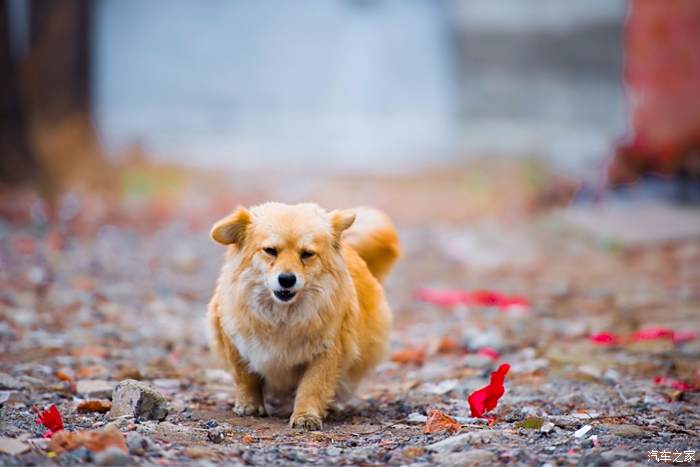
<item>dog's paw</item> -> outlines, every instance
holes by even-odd
[[[264,406],[262,403],[258,403],[236,402],[234,408],[234,413],[239,416],[247,416],[251,415],[266,416],[266,411]]]
[[[293,428],[298,428],[311,431],[316,430],[320,430],[322,427],[322,420],[320,416],[314,414],[306,413],[301,414],[293,413],[290,419],[289,425]]]

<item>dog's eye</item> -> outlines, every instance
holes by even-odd
[[[314,252],[308,251],[303,251],[301,254],[301,259],[308,259],[314,256],[315,254]]]
[[[274,248],[268,247],[263,249],[264,252],[269,255],[272,256],[276,257],[278,253],[276,249]]]

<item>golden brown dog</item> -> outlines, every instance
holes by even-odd
[[[291,427],[319,430],[330,403],[350,395],[362,377],[380,361],[387,348],[392,317],[380,283],[399,255],[398,237],[388,217],[379,211],[365,208],[327,212],[314,204],[287,205],[278,203],[267,203],[249,209],[240,208],[214,225],[210,237],[229,248],[208,313],[213,336],[213,347],[226,363],[236,382],[235,412],[240,415],[266,414],[263,394],[294,394],[294,408],[290,420]]]

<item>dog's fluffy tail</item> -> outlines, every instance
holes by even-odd
[[[343,233],[343,240],[353,248],[366,263],[372,275],[381,282],[388,273],[400,254],[400,249],[398,236],[391,221],[387,215],[381,211],[371,208],[362,207],[354,209],[356,217],[354,222],[350,228]]]

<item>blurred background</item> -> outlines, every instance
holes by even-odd
[[[39,1],[7,0],[2,2],[2,179],[4,186],[39,181],[39,188],[52,193],[75,183],[104,187],[103,175],[142,156],[153,162],[221,172],[400,173],[460,165],[467,161],[529,160],[578,182],[596,185],[629,183],[648,173],[697,178],[699,121],[697,6],[686,0],[664,10],[652,1],[595,0],[572,6],[555,1],[507,0],[496,5],[486,0],[333,1],[315,5],[285,0],[268,4],[247,0],[202,4],[184,0],[164,3],[136,1]]]

